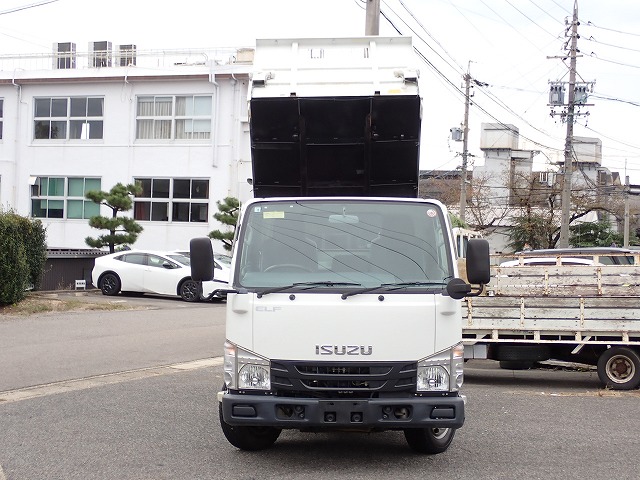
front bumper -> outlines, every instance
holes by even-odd
[[[464,422],[465,397],[461,396],[360,399],[328,399],[294,398],[239,394],[220,392],[217,397],[221,403],[224,421],[232,426],[269,426],[285,429],[338,428],[370,429],[439,428],[460,428]]]

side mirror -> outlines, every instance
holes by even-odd
[[[194,281],[209,281],[213,280],[213,264],[214,266],[213,250],[210,239],[207,237],[191,238],[190,245],[190,256],[191,276]]]
[[[476,284],[485,285],[489,283],[491,278],[489,244],[486,239],[469,239],[467,249],[466,272],[469,283]]]
[[[452,299],[459,300],[467,296],[471,291],[471,285],[466,283],[465,281],[459,278],[454,278],[447,283],[446,289],[448,294]]]

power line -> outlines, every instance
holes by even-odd
[[[640,34],[636,33],[628,32],[623,31],[604,27],[601,27],[596,25],[592,22],[588,20],[586,24],[595,28],[596,28],[609,31],[626,35],[635,36],[636,36],[640,37]]]
[[[557,18],[552,15],[545,9],[541,7],[532,0],[529,0],[532,4],[548,16],[553,20],[562,25],[563,25],[563,22],[559,21]]]
[[[508,26],[517,32],[517,33],[538,50],[540,50],[537,44],[533,42],[530,38],[525,35],[510,22],[508,21],[492,8],[484,0],[480,0],[482,4],[483,4],[490,10]]]
[[[33,8],[41,6],[59,1],[60,0],[44,0],[39,2],[27,5],[15,7],[7,10],[1,11],[0,10],[0,15],[3,15]]]
[[[513,8],[526,18],[533,24],[552,37],[552,38],[557,39],[558,37],[559,36],[555,35],[544,28],[526,14],[514,5],[509,0],[505,0],[506,4],[507,3]]]
[[[388,10],[392,13],[410,29],[417,38],[424,42],[427,47],[433,51],[451,68],[458,71],[460,66],[456,69],[457,62],[435,37],[428,32],[424,26],[416,17],[406,5],[401,1],[402,6],[407,12],[427,34],[445,53],[451,60],[453,64],[445,59],[439,54],[435,50],[424,38],[385,3]],[[537,127],[528,121],[520,114],[516,112],[508,105],[492,92],[481,89],[486,98],[494,103],[499,107],[515,117],[546,138],[556,141],[549,133]],[[421,52],[419,48],[414,48],[417,54],[422,60],[443,82],[446,86],[454,92],[461,102],[464,95],[461,89],[452,81]],[[533,139],[526,135],[520,134],[520,138],[544,150],[556,152],[564,151],[560,148],[553,147]],[[486,115],[500,125],[507,127],[506,123],[499,119],[488,111],[483,105],[474,100],[474,103],[478,111]],[[621,142],[593,131],[602,137],[629,147],[635,149],[639,147]],[[383,12],[383,15],[398,33],[402,35],[400,29]],[[640,106],[634,102],[611,98],[606,98],[611,101],[618,101],[635,106]],[[464,18],[468,20],[462,13],[458,11]],[[526,91],[523,89],[514,89],[514,90]],[[537,91],[535,93],[545,94]],[[510,88],[502,86],[501,88]],[[528,18],[526,14],[523,15]]]
[[[612,44],[598,41],[592,36],[588,38],[584,38],[584,40],[592,42],[597,44],[629,51],[636,52],[640,52],[640,49],[636,49],[619,45]]]
[[[435,37],[429,33],[421,22],[417,18],[413,13],[406,5],[403,0],[399,0],[400,3],[405,10],[416,22],[420,27],[442,50],[458,67],[460,71],[464,71],[464,67],[460,66],[453,57]]]
[[[462,90],[431,62],[427,58],[418,48],[414,48],[419,57],[453,89],[457,95],[464,96]],[[529,122],[511,109],[503,102],[492,100],[499,106],[526,123],[540,133],[548,137],[550,135],[535,127]],[[452,68],[454,67],[449,63],[440,55],[414,30],[399,16],[391,9],[389,9],[420,39],[449,66]],[[561,151],[560,149],[546,145],[524,135],[520,134],[520,137],[539,147],[554,151]],[[506,128],[509,126],[490,113],[476,102],[473,103],[476,107],[495,121]],[[381,13],[398,33],[402,35],[402,32],[393,24],[385,13],[381,11]],[[388,6],[385,1],[385,6]]]
[[[595,59],[601,61],[614,64],[631,68],[636,68],[636,69],[640,68],[640,65],[636,65],[628,64],[607,59],[599,57],[595,52],[591,52],[591,54],[586,54],[586,55]]]
[[[609,96],[595,94],[591,94],[590,96],[595,98],[627,104],[640,107],[640,102],[638,102],[630,100],[621,99]]]
[[[385,7],[390,11],[407,26],[408,29],[431,50],[446,64],[451,68],[460,72],[465,71],[442,46],[425,28],[408,9],[401,0],[400,1],[401,4],[418,24],[423,31],[437,44],[454,63],[456,65],[453,65],[448,61],[439,53],[417,32],[399,15],[383,0]],[[389,20],[388,16],[381,11],[381,13],[398,33],[402,34],[398,28]]]

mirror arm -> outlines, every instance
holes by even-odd
[[[209,301],[216,296],[220,295],[226,297],[229,293],[243,294],[247,294],[249,291],[243,288],[237,289],[227,289],[221,288],[223,289],[216,289],[211,292],[207,297],[200,297],[205,301]]]
[[[485,285],[480,283],[478,287],[473,287],[472,285],[472,291],[465,296],[469,297],[475,297],[479,296],[483,293]]]

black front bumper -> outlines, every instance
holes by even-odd
[[[224,421],[232,426],[271,426],[283,429],[344,428],[385,429],[412,428],[460,428],[464,422],[464,396],[436,397],[385,398],[365,399],[331,399],[293,398],[257,395],[236,394],[220,391],[219,398],[221,402]]]

